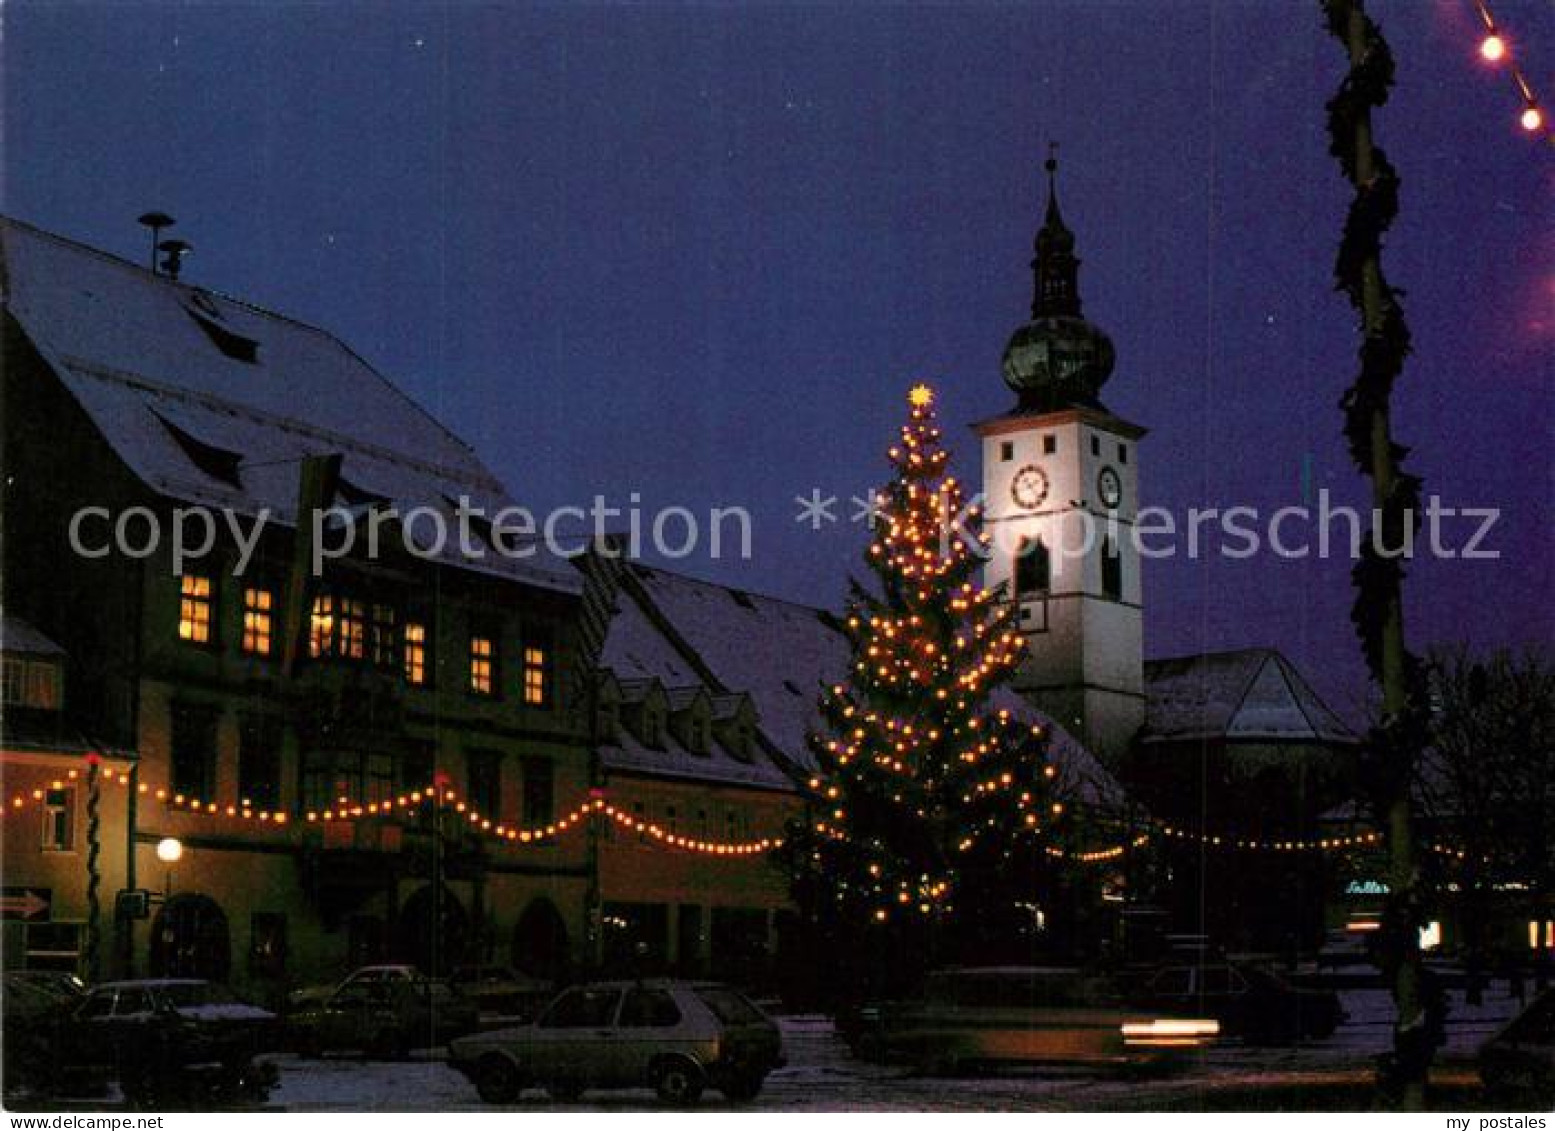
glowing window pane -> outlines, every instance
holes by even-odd
[[[210,578],[196,575],[184,575],[181,580],[180,616],[178,630],[180,639],[199,644],[209,643],[211,638],[212,606],[212,586]]]
[[[267,589],[248,587],[243,592],[243,628],[241,646],[244,652],[259,655],[270,655],[273,644],[273,594]]]

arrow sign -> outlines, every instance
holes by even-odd
[[[19,920],[33,920],[43,918],[51,905],[52,889],[43,889],[6,887],[0,889],[0,919]]]

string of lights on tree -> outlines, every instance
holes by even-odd
[[[1053,796],[1054,768],[1046,764],[1042,730],[988,707],[988,693],[1012,676],[1023,649],[1008,607],[975,580],[982,561],[965,538],[948,536],[953,518],[965,514],[975,530],[979,508],[965,505],[960,483],[946,471],[949,454],[941,445],[932,389],[918,384],[908,395],[909,416],[888,456],[894,478],[877,497],[877,514],[865,560],[876,581],[873,590],[854,583],[844,623],[852,657],[848,678],[827,688],[819,704],[824,728],[810,739],[820,770],[809,782],[816,805],[812,821],[795,829],[790,863],[810,914],[848,931],[867,930],[901,913],[933,925],[953,922],[959,900],[969,913],[1011,901],[989,895],[995,886],[1026,887],[1045,824],[1064,812]]]
[[[1521,101],[1519,124],[1524,131],[1536,135],[1543,135],[1547,140],[1555,144],[1555,137],[1549,133],[1543,108],[1513,48],[1511,39],[1493,14],[1487,0],[1473,0],[1473,5],[1484,28],[1484,34],[1479,46],[1479,55],[1487,63],[1504,69],[1510,77]]]

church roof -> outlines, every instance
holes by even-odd
[[[833,615],[816,608],[636,564],[617,608],[621,634],[614,620],[606,646],[606,666],[628,660],[641,675],[645,661],[664,652],[644,639],[645,626],[635,621],[630,590],[637,589],[661,623],[661,641],[673,647],[674,656],[666,658],[666,670],[680,671],[689,659],[702,674],[702,684],[714,692],[748,692],[756,709],[758,730],[773,749],[803,777],[817,768],[806,738],[821,725],[816,703],[822,687],[846,675],[849,661],[848,643]],[[1043,727],[1048,735],[1051,756],[1060,773],[1060,783],[1078,800],[1095,807],[1111,807],[1122,801],[1121,786],[1084,746],[1008,687],[995,692],[992,706],[1010,710],[1017,718]]]
[[[1283,655],[1274,649],[1249,649],[1147,661],[1144,669],[1148,708],[1141,741],[1147,744],[1207,740],[1249,743],[1266,742],[1354,743],[1355,736],[1324,703]]]
[[[209,290],[180,282],[104,253],[0,216],[0,302],[131,472],[158,495],[253,516],[267,509],[271,521],[294,524],[301,459],[308,456],[343,452],[341,503],[376,497],[406,510],[424,505],[450,515],[461,495],[490,515],[513,501],[473,451],[336,337],[322,330]],[[582,588],[577,573],[540,548],[524,559],[485,553],[479,561],[459,555],[455,537],[442,555],[445,563],[573,593]]]

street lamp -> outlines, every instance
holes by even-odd
[[[173,871],[171,867],[183,857],[183,844],[177,837],[164,837],[157,843],[155,851],[158,859],[167,865],[166,878],[163,897],[165,902],[171,895]]]

